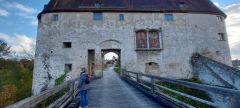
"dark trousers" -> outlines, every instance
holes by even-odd
[[[88,106],[88,101],[87,94],[87,90],[82,90],[84,91],[80,91],[80,105],[81,107],[85,107]]]

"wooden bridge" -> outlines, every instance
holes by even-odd
[[[240,108],[240,91],[232,89],[222,88],[224,87],[218,87],[189,82],[180,80],[176,80],[148,75],[140,73],[125,71],[127,70],[123,70],[120,76],[115,73],[112,66],[111,68],[107,68],[104,72],[104,77],[102,78],[93,80],[90,84],[90,88],[88,93],[89,101],[89,108],[166,108],[196,108],[195,103],[199,105],[200,104],[205,107],[216,107],[223,108],[221,100],[213,100],[203,99],[171,88],[160,84],[163,83],[169,83],[174,84],[174,86],[191,88],[197,90],[202,91],[210,95],[214,95],[219,96],[226,97],[225,104],[228,104],[228,108]],[[7,107],[8,108],[24,108],[35,107],[39,108],[43,107],[52,108],[78,108],[79,105],[78,90],[76,89],[77,85],[77,79],[66,82],[50,90],[48,90],[36,96],[31,97],[16,103]],[[178,98],[180,96],[192,101],[194,103],[188,103],[185,101]],[[53,96],[57,94],[61,96]],[[176,95],[170,95],[174,93]]]

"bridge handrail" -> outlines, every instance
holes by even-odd
[[[70,85],[70,92],[75,93],[75,85],[76,87],[75,83],[78,79],[78,78],[76,79],[67,81],[62,84],[55,87],[51,89],[45,91],[35,96],[30,96],[32,97],[27,98],[16,103],[6,107],[7,108],[26,108],[33,107],[39,103],[43,101],[49,97],[57,93],[66,88]]]
[[[220,87],[213,86],[209,85],[205,85],[196,83],[179,80],[172,79],[160,77],[142,73],[134,72],[123,70],[122,73],[123,77],[126,78],[131,81],[140,85],[142,85],[141,81],[148,82],[146,83],[150,84],[150,91],[152,91],[152,93],[156,93],[160,94],[165,95],[165,98],[167,98],[173,101],[186,107],[195,107],[177,99],[166,94],[160,93],[161,91],[156,90],[156,88],[160,88],[188,98],[198,102],[206,104],[211,106],[218,107],[219,107],[218,104],[215,103],[210,101],[198,98],[199,97],[192,96],[188,94],[177,91],[170,88],[165,87],[155,83],[155,80],[157,80],[169,83],[187,87],[190,88],[203,91],[209,93],[213,93],[231,97],[231,98],[235,99],[239,99],[240,97],[240,91],[237,90]],[[140,78],[145,77],[150,78],[150,81],[146,81]],[[136,76],[133,76],[134,74]],[[133,75],[131,75],[132,73]],[[133,80],[134,79],[136,80]]]

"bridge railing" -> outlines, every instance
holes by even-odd
[[[185,101],[181,100],[175,96],[169,94],[175,94],[183,97],[194,102],[197,102],[208,106],[209,107],[216,107],[221,108],[226,107],[221,105],[226,104],[228,104],[227,107],[232,108],[240,108],[240,91],[236,90],[219,87],[207,85],[196,83],[181,80],[177,80],[160,77],[155,76],[151,75],[123,70],[122,73],[123,78],[124,78],[133,85],[144,91],[145,93],[149,94],[154,98],[158,100],[161,99],[167,100],[169,102],[179,107],[183,107],[192,108],[199,107],[188,103]],[[197,97],[180,91],[160,84],[158,84],[162,82],[172,84],[174,84],[174,86],[191,88],[195,90],[199,90],[204,92],[208,94],[209,95],[221,96],[222,97],[227,97],[228,101],[228,102],[222,104],[222,102],[218,102],[217,100],[208,100]]]
[[[75,80],[70,80],[62,84],[51,89],[47,90],[43,92],[38,95],[27,98],[16,103],[12,105],[5,107],[8,108],[24,108],[41,107],[45,107],[50,108],[54,107],[57,108],[66,106],[71,100],[75,98],[76,94],[78,93],[77,86],[77,80],[79,79],[73,79]],[[47,106],[38,106],[41,102],[46,101],[50,97],[57,94],[57,93],[62,92],[63,92],[62,95],[52,102]]]

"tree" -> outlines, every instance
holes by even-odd
[[[5,41],[1,40],[0,41],[0,58],[9,54],[10,52],[10,48],[12,47],[8,46],[8,45]]]
[[[22,58],[23,59],[33,60],[34,59],[35,51],[35,45],[32,45],[30,49],[31,50],[25,50],[27,49],[22,46],[23,51]]]

